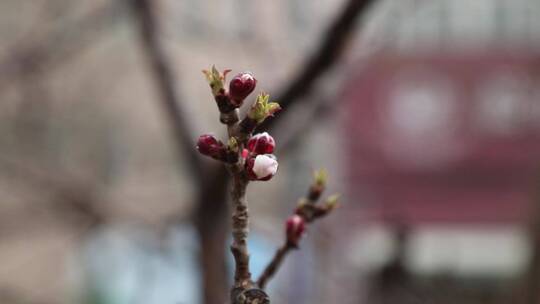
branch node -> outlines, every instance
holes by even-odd
[[[232,294],[231,300],[233,304],[270,304],[270,300],[268,295],[262,289],[256,288],[246,289],[236,288],[232,290]]]

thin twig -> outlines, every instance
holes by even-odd
[[[294,248],[289,242],[285,242],[276,252],[270,263],[267,266],[257,281],[257,285],[262,289],[264,289],[269,280],[273,277],[283,262],[287,254]]]
[[[327,215],[337,207],[337,196],[333,196],[328,198],[325,203],[317,206],[317,202],[321,196],[325,188],[326,180],[326,174],[324,171],[320,171],[315,175],[315,179],[308,191],[307,195],[299,200],[298,206],[295,211],[295,215],[300,216],[305,223],[311,223],[318,219]],[[284,243],[276,252],[273,257],[260,276],[257,281],[257,286],[263,290],[279,269],[287,255],[293,250],[298,248],[297,240],[289,239],[290,235],[287,231]]]

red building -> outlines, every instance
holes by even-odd
[[[349,181],[354,184],[351,194],[363,202],[360,207],[373,219],[392,219],[411,224],[427,222],[462,222],[483,223],[524,221],[529,213],[536,177],[540,175],[540,62],[536,54],[521,52],[489,52],[483,53],[420,55],[399,55],[388,53],[373,58],[346,84],[344,96],[348,108],[345,127],[354,139],[348,144]]]

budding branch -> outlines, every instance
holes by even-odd
[[[325,188],[326,180],[326,173],[323,171],[317,171],[315,175],[314,181],[309,190],[305,198],[300,199],[294,214],[291,217],[298,216],[306,223],[310,223],[328,214],[337,207],[337,197],[336,195],[329,197],[323,205],[316,205],[316,204]],[[297,239],[294,239],[295,235],[289,231],[290,227],[287,225],[286,237],[282,246],[277,250],[269,264],[266,267],[257,281],[257,285],[261,288],[264,289],[269,281],[275,274],[282,264],[288,253],[294,249],[298,249],[298,242],[303,233],[303,228],[299,233],[301,235],[296,235]]]
[[[247,242],[249,231],[249,222],[248,203],[246,197],[247,187],[250,181],[266,181],[273,177],[277,171],[278,165],[275,157],[272,153],[275,145],[274,139],[267,133],[251,136],[256,127],[281,109],[279,104],[269,101],[269,94],[260,93],[244,118],[240,120],[238,108],[242,106],[243,100],[254,90],[257,80],[249,73],[240,73],[231,80],[228,92],[224,86],[225,78],[229,70],[220,73],[214,66],[210,71],[203,71],[208,81],[220,113],[220,121],[227,126],[228,140],[225,144],[209,134],[202,135],[197,144],[198,151],[202,154],[224,162],[233,180],[231,192],[232,206],[232,234],[233,238],[231,249],[235,262],[235,270],[234,283],[231,293],[231,304],[260,304],[271,303],[268,296],[263,290],[269,280],[275,273],[290,250],[298,248],[298,243],[304,232],[305,224],[325,215],[336,207],[336,199],[328,199],[326,205],[315,205],[326,185],[326,174],[323,170],[316,172],[314,182],[311,187],[306,198],[301,199],[295,213],[286,223],[286,242],[278,251],[257,282],[253,282],[249,262],[250,257]]]

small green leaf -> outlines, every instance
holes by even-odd
[[[223,92],[224,87],[224,83],[226,79],[226,75],[232,70],[225,70],[221,74],[216,68],[213,64],[210,70],[211,71],[205,70],[202,71],[206,78],[212,90],[212,92],[214,96],[218,95]]]
[[[237,141],[236,137],[230,137],[227,144],[229,149],[232,151],[238,152],[239,150],[238,139]]]
[[[314,185],[321,187],[325,187],[328,179],[328,174],[326,170],[324,169],[320,169],[313,172]]]
[[[338,201],[341,195],[339,194],[333,194],[326,199],[326,204],[325,204],[329,211],[330,210],[337,208],[339,205]]]
[[[274,102],[269,102],[269,98],[270,98],[269,94],[264,93],[260,93],[257,97],[255,102],[248,112],[248,117],[254,120],[259,124],[263,122],[267,117],[274,116],[272,115],[281,109],[278,103]]]

